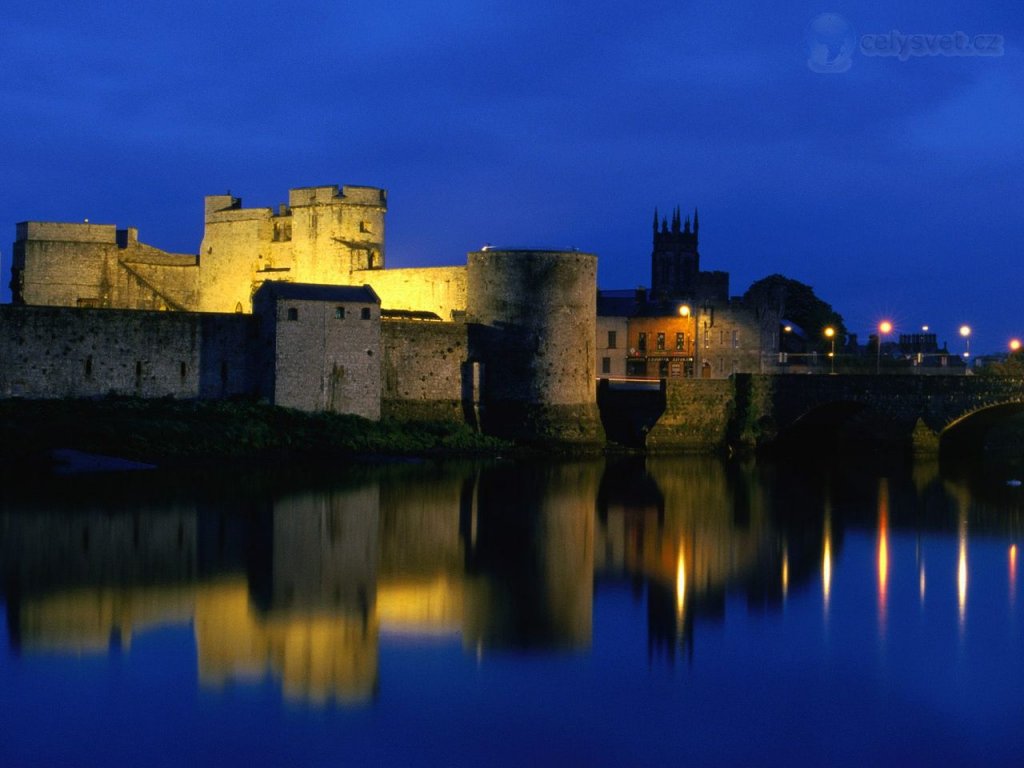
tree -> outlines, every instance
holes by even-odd
[[[743,296],[743,301],[756,312],[759,317],[773,314],[798,326],[805,331],[810,348],[826,351],[832,346],[823,333],[826,327],[835,328],[835,340],[840,347],[846,338],[846,329],[842,316],[834,310],[831,305],[817,297],[810,286],[779,274],[774,274],[753,283]]]
[[[988,376],[998,376],[1020,378],[1024,378],[1024,349],[1009,353],[1004,361],[996,363],[989,363],[977,369],[976,374]]]

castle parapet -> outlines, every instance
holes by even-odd
[[[237,198],[229,194],[221,195],[207,195],[205,198],[205,213],[208,218],[211,214],[231,210],[237,210],[241,208],[241,198]]]
[[[289,190],[289,207],[300,207],[314,205],[355,205],[381,207],[386,207],[386,194],[384,189],[372,187],[344,185],[339,189],[338,185],[296,188]]]
[[[33,240],[42,241],[92,243],[113,244],[117,242],[117,225],[97,224],[26,221],[16,224],[16,241],[23,241]]]

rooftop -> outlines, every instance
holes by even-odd
[[[380,304],[380,299],[370,285],[356,286],[344,286],[298,283],[278,281],[267,281],[256,291],[257,295],[262,294],[278,299],[286,299],[333,302],[356,302]]]

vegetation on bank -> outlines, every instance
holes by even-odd
[[[62,400],[0,400],[0,460],[8,464],[45,461],[54,449],[65,448],[152,463],[190,463],[213,459],[327,458],[352,456],[485,455],[511,449],[511,443],[479,434],[465,425],[449,423],[401,423],[385,420],[376,423],[356,416],[322,413],[308,413],[247,401],[211,401],[147,400],[128,398]]]

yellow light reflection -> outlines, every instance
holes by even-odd
[[[957,574],[958,608],[959,621],[962,629],[965,622],[967,590],[967,524],[966,515],[961,514],[958,525],[958,563]]]
[[[919,591],[921,604],[923,605],[925,599],[926,587],[926,575],[924,562],[922,560],[919,570]]]
[[[887,612],[887,594],[889,563],[888,521],[889,513],[889,491],[886,477],[879,480],[878,509],[877,573],[878,583],[878,611],[880,627],[884,628]]]
[[[828,511],[826,513],[824,528],[824,537],[822,561],[822,585],[823,589],[824,605],[826,612],[829,606],[832,575],[831,529],[831,523]]]
[[[789,575],[788,550],[785,546],[783,552],[782,565],[781,582],[783,598],[787,597],[788,591]]]
[[[684,613],[685,603],[686,581],[685,568],[685,554],[682,542],[680,542],[677,560],[676,601],[677,612],[678,616],[682,617]]]

